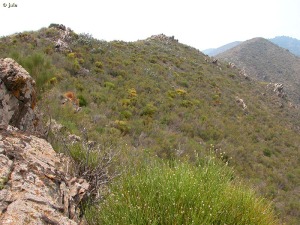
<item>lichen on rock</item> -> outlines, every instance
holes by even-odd
[[[86,195],[90,185],[83,179],[74,177],[70,177],[65,169],[65,164],[68,160],[55,152],[50,144],[44,139],[39,138],[33,135],[36,130],[38,117],[34,111],[36,100],[35,82],[25,69],[12,59],[7,58],[5,59],[0,59],[0,224],[23,225],[27,224],[38,225],[46,224],[69,225],[74,225],[80,222],[80,214],[79,205]]]
[[[10,124],[15,127],[19,128],[21,130],[34,131],[37,124],[37,117],[34,111],[34,108],[36,104],[36,99],[35,82],[25,69],[12,59],[8,58],[0,59],[0,125],[6,125]]]

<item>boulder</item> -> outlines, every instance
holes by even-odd
[[[273,90],[276,94],[277,96],[281,98],[285,98],[286,97],[286,93],[284,91],[284,85],[281,83],[275,83],[274,86],[274,90]]]
[[[38,119],[34,111],[36,103],[36,99],[35,82],[25,69],[12,59],[8,58],[0,59],[0,125],[7,125],[9,124],[20,129],[21,130],[34,131],[37,125]]]
[[[235,98],[237,104],[243,109],[243,111],[247,110],[247,106],[244,101],[244,100],[238,97]]]

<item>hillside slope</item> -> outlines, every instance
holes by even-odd
[[[246,41],[239,45],[227,51],[217,55],[217,58],[221,59],[226,61],[235,63],[239,68],[244,68],[246,72],[249,76],[262,81],[276,83],[283,83],[288,96],[294,103],[299,104],[300,102],[300,91],[299,87],[300,83],[300,59],[288,51],[276,45],[265,39],[261,38],[255,38],[250,40]]]
[[[300,55],[300,40],[293,38],[285,36],[277,36],[277,37],[270,39],[269,40],[273,43],[281,47],[289,50],[290,52],[299,57]]]
[[[109,42],[96,40],[87,34],[76,34],[63,26],[53,25],[35,32],[20,33],[0,39],[0,57],[11,57],[18,61],[35,79],[37,84],[39,105],[45,116],[45,120],[51,117],[63,125],[73,134],[80,135],[83,126],[89,139],[98,142],[105,149],[129,150],[122,159],[137,159],[139,154],[157,155],[164,159],[170,160],[176,158],[193,161],[196,156],[203,157],[212,151],[222,160],[235,168],[236,173],[263,195],[274,201],[275,207],[282,220],[292,224],[300,219],[299,190],[300,182],[299,153],[300,139],[299,134],[300,120],[298,109],[294,108],[284,99],[277,96],[273,88],[262,83],[247,79],[240,73],[239,69],[233,68],[224,63],[214,62],[196,49],[182,44],[173,38],[162,35],[153,36],[145,40],[129,43],[118,41]],[[59,143],[53,143],[59,149]]]

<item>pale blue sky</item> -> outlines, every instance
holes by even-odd
[[[300,0],[184,0],[97,0],[77,0],[73,1],[67,0],[0,0],[0,37],[18,32],[36,30],[48,26],[52,23],[61,23],[69,27],[78,33],[91,33],[96,39],[133,41],[144,39],[154,34],[164,33],[169,36],[173,35],[182,43],[192,46],[201,50],[212,47],[217,47],[233,41],[242,41],[256,37],[270,38],[283,35],[300,39]],[[16,3],[18,7],[10,8],[4,7],[4,3]]]

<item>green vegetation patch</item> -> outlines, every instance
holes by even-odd
[[[86,216],[90,224],[201,224],[253,224],[257,225],[278,224],[270,207],[266,204],[264,200],[256,197],[252,191],[232,181],[232,171],[224,165],[218,165],[211,158],[204,162],[200,163],[196,166],[188,163],[177,162],[161,163],[157,162],[149,163],[136,171],[123,175],[120,180],[112,185],[111,194],[101,203],[99,209],[91,208],[86,212]]]

